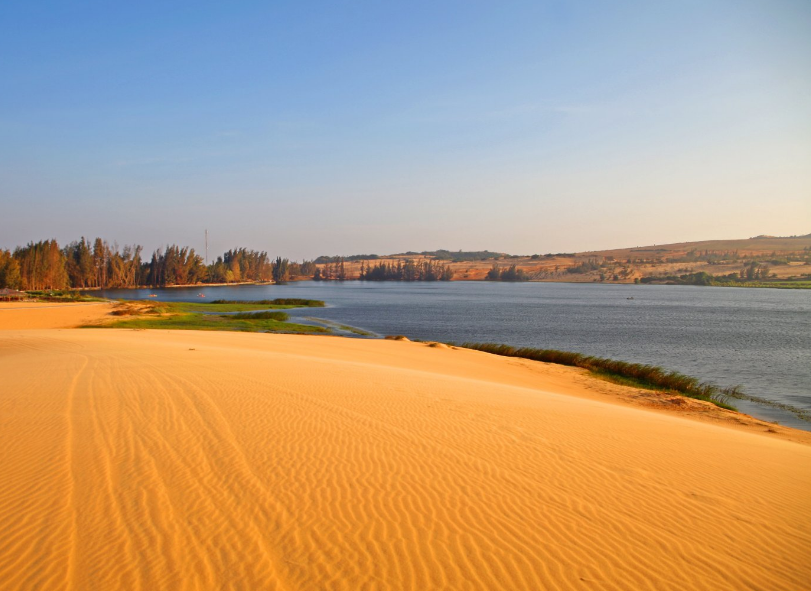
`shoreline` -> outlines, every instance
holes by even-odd
[[[695,398],[686,394],[623,382],[598,372],[571,364],[547,360],[535,361],[531,355],[546,352],[529,348],[530,357],[521,356],[521,349],[502,345],[461,344],[407,339],[398,337],[372,338],[368,332],[357,329],[357,334],[301,334],[296,336],[333,337],[350,340],[381,341],[404,341],[415,345],[469,351],[495,357],[503,357],[514,364],[537,364],[556,367],[582,374],[593,383],[586,388],[608,394],[604,397],[607,402],[642,407],[668,413],[675,412],[701,420],[724,423],[734,428],[742,425],[770,433],[789,434],[789,440],[811,441],[811,431],[783,425],[756,417],[736,409],[727,409],[714,402]],[[38,302],[0,303],[0,336],[11,331],[60,329],[65,330],[86,330],[112,322],[121,317],[114,314],[114,310],[121,302],[108,300],[92,302]],[[155,326],[150,328],[104,327],[104,332],[149,331],[158,333],[185,332],[194,333],[207,331],[179,329],[171,326],[164,328]],[[741,399],[752,403],[782,408],[780,403],[742,394]],[[586,359],[592,359],[585,355],[561,351],[549,351],[555,354]],[[493,346],[497,348],[515,350],[518,355],[488,351]],[[224,330],[217,334],[252,334],[241,330]],[[318,325],[350,328],[328,321],[320,321]],[[284,335],[284,332],[258,332],[267,336]],[[784,407],[784,412],[796,414],[795,410]],[[804,434],[791,438],[790,433]],[[619,362],[623,365],[643,366]],[[23,314],[12,314],[23,310]]]
[[[739,404],[778,410],[804,426],[809,423],[807,411],[784,403],[741,392],[738,388],[723,388],[663,368],[594,357],[567,351],[520,348],[495,343],[473,343],[433,342],[414,338],[413,342],[483,351],[513,358],[537,359],[541,362],[566,367],[583,367],[594,380],[611,382],[620,386],[648,393],[641,397],[650,401],[657,398],[669,401],[682,398],[707,403],[721,409],[726,409],[767,426],[779,426],[811,434],[811,426],[804,428],[782,424],[782,419],[762,418],[734,407]],[[154,302],[153,300],[112,300],[88,302],[32,302],[0,303],[0,313],[18,310],[51,310],[43,316],[4,314],[0,321],[0,330],[34,328],[84,328],[121,323],[123,318],[134,318],[136,322],[125,321],[117,327],[104,326],[106,330],[207,330],[204,326],[198,327],[169,322],[164,327],[151,316],[121,315],[112,309],[125,303]],[[679,382],[690,380],[699,395],[661,387],[633,377],[592,367],[596,363],[629,368],[635,376],[640,370],[647,374],[649,369],[664,377],[669,373]],[[304,324],[325,328],[328,332],[317,336],[331,336],[380,340],[384,336],[327,320],[304,317]],[[285,331],[282,325],[272,329],[258,332],[268,334],[304,334],[294,322],[299,319],[294,316],[290,331]],[[68,311],[72,307],[95,305],[106,304],[90,313],[85,310],[79,315],[73,315]],[[246,332],[246,327],[232,329],[217,326],[216,330],[222,332]],[[136,321],[141,318],[152,321],[145,324]],[[170,315],[166,319],[171,321],[174,317]],[[390,339],[401,337],[384,337]]]
[[[450,283],[479,283],[502,284],[543,283],[589,285],[612,285],[635,286],[641,285],[654,286],[677,286],[706,288],[787,289],[811,289],[811,283],[807,280],[798,280],[799,285],[791,285],[792,281],[775,281],[781,285],[772,285],[768,282],[759,283],[737,284],[733,282],[726,282],[714,284],[700,285],[687,283],[665,282],[601,281],[582,281],[574,280],[568,281],[557,279],[531,279],[524,281],[489,281],[485,279],[450,279]],[[348,278],[344,280],[315,280],[311,277],[294,278],[280,285],[272,281],[260,282],[216,283],[203,283],[168,285],[156,287],[147,285],[130,287],[84,288],[77,288],[73,287],[60,290],[51,290],[49,291],[88,292],[126,290],[151,290],[220,287],[261,286],[284,285],[303,282],[311,282],[327,284],[355,281],[371,284],[382,283],[416,284],[437,283],[436,281],[370,280],[361,280],[357,278]],[[48,291],[50,290],[32,290],[36,291]]]

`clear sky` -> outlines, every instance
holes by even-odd
[[[596,249],[699,239],[811,233],[811,4],[808,0],[628,2],[460,1],[175,1],[99,2],[10,0],[0,4],[0,248],[55,236],[62,243],[83,235],[144,245],[148,251],[170,242],[202,248],[204,228],[209,228],[211,253],[241,245],[295,258],[324,254],[383,253],[441,248],[497,250],[520,254]]]

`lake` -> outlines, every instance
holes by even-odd
[[[251,300],[293,297],[326,300],[328,309],[291,310],[291,316],[315,316],[385,335],[399,334],[424,340],[493,342],[572,351],[635,362],[659,365],[724,386],[741,384],[745,392],[811,412],[811,291],[795,290],[594,284],[456,282],[416,283],[346,281],[342,283],[306,281],[284,285],[207,287],[102,291],[104,298],[144,299],[154,292],[163,301],[198,301],[197,293],[204,293],[207,299],[238,299]],[[732,401],[742,411],[764,419],[811,431],[810,424],[785,411],[745,401]]]

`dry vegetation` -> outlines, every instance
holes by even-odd
[[[766,265],[770,280],[811,280],[811,235],[791,238],[764,237],[736,240],[717,240],[646,246],[576,253],[538,254],[527,256],[518,256],[494,253],[490,257],[477,260],[454,260],[453,253],[445,259],[453,272],[453,280],[483,280],[494,265],[505,268],[514,265],[533,281],[633,283],[647,277],[663,278],[687,274],[706,273],[718,277],[740,272],[753,262]],[[371,261],[375,264],[382,262],[396,264],[409,258],[418,263],[436,258],[424,255],[403,254],[379,257]],[[369,260],[344,261],[347,279],[358,279],[362,263],[368,266]]]

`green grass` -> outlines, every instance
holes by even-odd
[[[68,290],[38,290],[25,292],[30,296],[40,301],[51,302],[104,302],[109,300],[84,294],[78,291]]]
[[[208,304],[193,304],[173,302],[136,301],[138,302],[123,302],[112,314],[121,318],[100,327],[105,328],[154,329],[261,332],[308,334],[329,334],[330,330],[323,327],[305,325],[286,322],[290,316],[284,312],[266,310],[270,306],[289,308],[296,306],[289,304],[231,302],[223,302]],[[202,310],[214,312],[237,312],[233,314],[218,314],[202,313]],[[259,309],[264,311],[249,313],[242,310],[250,310]],[[89,325],[86,327],[98,327],[98,325]]]
[[[326,334],[330,331],[322,327],[310,326],[269,319],[236,319],[231,316],[207,315],[193,314],[181,314],[119,320],[103,326],[105,328],[160,329],[222,331],[265,332],[308,334]]]
[[[736,282],[713,281],[711,286],[728,287],[763,288],[786,289],[811,289],[811,281],[764,281]]]
[[[274,320],[283,322],[288,320],[289,316],[287,313],[279,311],[263,311],[261,312],[255,312],[239,313],[224,315],[220,316],[224,318],[252,320]]]
[[[324,307],[324,302],[316,300],[276,299],[277,300],[238,301],[221,300],[193,302],[153,302],[164,307],[168,310],[179,312],[245,312],[258,310],[279,309],[288,309],[306,307]]]
[[[669,371],[657,366],[633,363],[585,355],[580,353],[570,352],[548,349],[518,348],[507,345],[491,343],[464,343],[458,346],[503,356],[514,357],[583,368],[588,370],[600,377],[622,384],[641,388],[674,393],[709,402],[726,409],[737,410],[728,403],[729,398],[742,398],[739,387],[722,388],[673,371]]]

